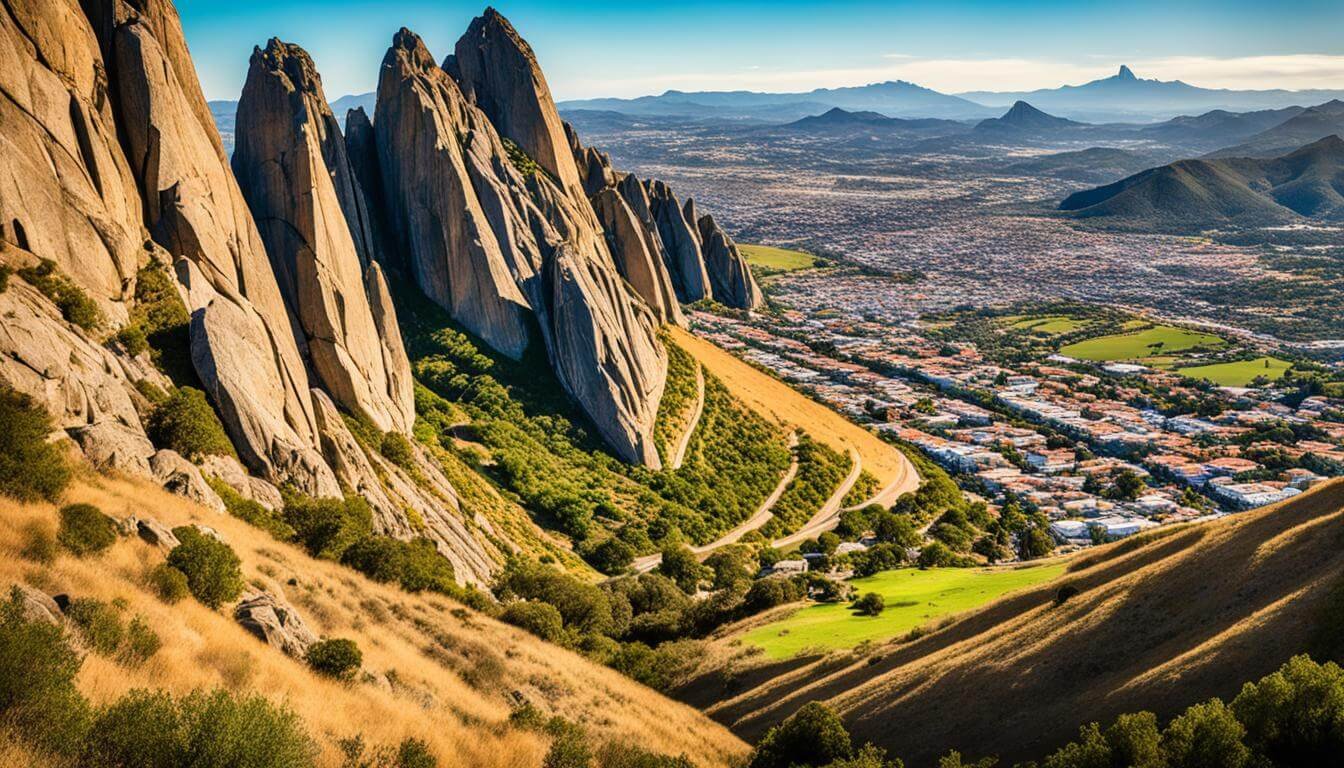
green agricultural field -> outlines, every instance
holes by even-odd
[[[1199,347],[1218,349],[1226,346],[1226,342],[1218,336],[1171,326],[1159,325],[1135,333],[1117,334],[1089,339],[1066,346],[1059,350],[1060,354],[1080,360],[1104,361],[1137,360],[1187,351]]]
[[[739,244],[739,248],[750,264],[768,273],[788,272],[812,268],[820,265],[821,261],[814,255],[800,251],[761,245]]]
[[[1180,368],[1176,372],[1193,379],[1207,379],[1220,386],[1237,387],[1248,386],[1253,379],[1263,375],[1271,380],[1279,380],[1292,366],[1291,362],[1271,357],[1263,357],[1251,360],[1184,368]]]
[[[1088,321],[1063,315],[1054,315],[1050,316],[1040,316],[1018,319],[1007,327],[1014,330],[1029,330],[1035,334],[1050,336],[1060,335],[1073,332],[1086,326]]]
[[[884,597],[886,608],[878,617],[857,616],[846,604],[816,604],[805,607],[785,618],[752,630],[743,637],[745,643],[761,647],[770,659],[788,658],[804,650],[828,650],[850,648],[866,641],[884,641],[901,636],[916,628],[932,623],[942,617],[976,608],[1010,592],[1051,580],[1064,572],[1065,564],[1054,563],[1038,566],[982,568],[899,569],[852,581],[856,596],[875,591]]]

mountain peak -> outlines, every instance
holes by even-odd
[[[1127,65],[1121,65],[1116,76],[1117,79],[1123,81],[1134,81],[1138,79],[1136,77]]]

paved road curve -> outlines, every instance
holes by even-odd
[[[697,427],[703,412],[705,396],[705,383],[703,366],[697,362],[697,394],[691,418],[680,440],[669,466],[670,470],[677,470],[683,465],[686,452],[691,438]]]

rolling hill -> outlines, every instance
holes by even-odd
[[[1326,103],[1303,110],[1287,119],[1252,136],[1243,142],[1211,153],[1208,158],[1237,157],[1274,157],[1291,151],[1295,148],[1317,141],[1328,136],[1344,134],[1344,101],[1333,100]]]
[[[979,133],[1041,135],[1076,129],[1087,128],[1085,124],[1048,114],[1023,101],[1019,100],[1013,104],[1009,111],[997,118],[990,118],[982,121],[975,126],[975,131]]]
[[[1191,231],[1227,225],[1263,226],[1310,218],[1338,221],[1344,214],[1344,139],[1333,135],[1275,159],[1230,158],[1203,160],[1184,160],[1145,171],[1112,184],[1073,194],[1060,203],[1059,209],[1079,217],[1113,219],[1128,226],[1177,231]]]
[[[760,620],[723,631],[704,676],[683,688],[682,698],[751,740],[808,701],[825,701],[837,710],[858,740],[873,740],[917,768],[931,765],[954,747],[998,756],[1004,761],[1036,759],[1075,736],[1079,725],[1146,708],[1164,719],[1214,695],[1226,698],[1304,650],[1320,651],[1321,611],[1335,599],[1344,567],[1344,483],[1335,481],[1280,505],[1207,523],[1168,528],[1073,557],[1060,579],[1009,596],[947,622],[918,637],[892,640],[847,652],[770,662],[743,650],[736,638]],[[1060,605],[1056,599],[1064,583],[1079,590]]]

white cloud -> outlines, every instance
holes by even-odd
[[[1154,58],[1092,57],[1079,61],[1008,57],[990,58],[920,58],[900,53],[880,54],[882,63],[869,67],[775,70],[757,67],[728,72],[688,72],[628,77],[572,80],[557,87],[570,98],[644,95],[669,89],[710,90],[805,91],[821,87],[853,86],[888,80],[904,80],[947,93],[971,91],[1025,91],[1080,83],[1114,74],[1121,64],[1128,64],[1138,77],[1183,81],[1208,88],[1259,89],[1344,88],[1344,55],[1306,54],[1228,58],[1176,56]]]

